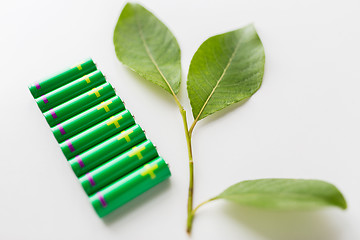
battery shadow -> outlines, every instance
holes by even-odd
[[[134,212],[143,212],[146,205],[149,204],[157,198],[161,197],[161,195],[165,193],[170,187],[172,182],[168,179],[161,183],[142,194],[120,207],[112,212],[108,215],[102,218],[104,224],[108,226],[110,226],[119,221],[126,219],[128,215]],[[161,205],[159,205],[159,210],[161,210]]]

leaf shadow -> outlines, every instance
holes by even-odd
[[[122,220],[127,223],[126,219],[132,212],[139,211],[144,211],[145,208],[146,210],[146,205],[151,203],[152,199],[153,201],[170,188],[171,184],[169,179],[168,179],[163,182],[140,195],[124,205],[115,210],[108,215],[102,218],[102,222],[107,226],[110,226]]]
[[[340,240],[341,238],[340,233],[339,235],[340,226],[336,226],[329,216],[327,210],[319,211],[298,211],[290,212],[274,211],[243,207],[233,203],[228,203],[223,206],[224,212],[232,218],[239,222],[240,224],[244,225],[271,240],[319,240]]]
[[[246,98],[246,99],[240,101],[236,103],[230,105],[212,114],[201,120],[202,123],[203,121],[203,124],[207,124],[225,116],[225,115],[229,115],[233,113],[234,113],[237,108],[240,108],[248,102],[250,98]]]
[[[181,69],[181,78],[180,89],[177,95],[178,98],[184,108],[185,108],[186,105],[184,101],[186,97],[186,101],[189,102],[189,100],[187,92],[187,77],[185,73],[184,74],[183,69]],[[188,109],[184,109],[187,111],[188,111]]]

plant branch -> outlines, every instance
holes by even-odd
[[[186,116],[186,112],[177,97],[171,86],[162,72],[157,64],[150,51],[142,34],[141,28],[139,26],[140,35],[142,39],[147,53],[152,62],[164,80],[170,91],[179,109],[183,122],[187,144],[189,161],[189,181],[188,200],[187,209],[188,219],[190,218],[193,210],[193,184],[194,180],[193,173],[193,160],[192,155],[191,136],[191,132],[189,133],[187,120]]]
[[[187,208],[188,222],[190,218],[191,220],[192,218],[193,204],[193,192],[194,178],[193,163],[192,150],[191,137],[191,133],[189,133],[187,119],[186,115],[186,111],[181,104],[173,91],[169,85],[169,87],[176,103],[179,109],[180,113],[182,117],[185,134],[187,145],[189,161],[189,178],[188,199]],[[165,79],[164,75],[163,78]]]
[[[174,92],[172,90],[172,94],[176,103],[178,106],[180,113],[182,117],[187,145],[189,161],[189,183],[188,194],[187,213],[188,217],[187,218],[187,223],[192,222],[193,214],[193,202],[194,182],[193,159],[192,154],[191,134],[188,129],[188,125],[186,116],[186,112],[179,101]],[[189,234],[189,225],[187,225],[187,230]],[[191,228],[191,223],[190,226]]]
[[[170,91],[179,109],[180,113],[182,117],[185,133],[187,144],[189,160],[189,179],[188,202],[187,207],[188,219],[189,219],[191,215],[193,208],[193,184],[194,180],[193,173],[193,161],[192,154],[191,137],[191,133],[192,131],[189,133],[186,115],[186,112],[181,104],[178,99],[169,82],[164,75],[161,70],[154,58],[146,41],[143,35],[142,29],[139,22],[137,22],[138,24],[138,28],[143,44],[148,55],[153,64],[163,79]]]
[[[193,165],[192,150],[191,139],[191,135],[189,135],[188,126],[186,116],[186,112],[184,109],[180,109],[180,112],[182,116],[183,120],[185,133],[187,143],[189,162],[189,180],[188,199],[188,206],[187,204],[188,218],[191,213],[193,209],[193,184],[194,180],[193,173]]]
[[[146,51],[149,57],[161,76],[164,80],[172,95],[178,107],[183,120],[184,127],[187,144],[189,160],[189,171],[190,175],[189,180],[188,206],[187,213],[188,211],[188,217],[190,216],[193,209],[193,199],[193,167],[192,152],[191,141],[191,135],[189,134],[187,120],[186,116],[186,112],[177,97],[171,86],[159,67],[151,53],[143,35],[142,30],[138,22],[139,33],[140,31],[140,36],[142,40]]]

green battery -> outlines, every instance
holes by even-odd
[[[59,143],[63,142],[63,141],[72,137],[90,127],[115,114],[116,114],[125,109],[124,104],[118,96],[115,96],[111,98],[69,119],[63,122],[58,124],[51,129],[56,139]]]
[[[79,95],[83,93],[92,89],[93,88],[106,82],[105,78],[102,73],[98,70],[95,71],[76,80],[69,83],[50,92],[35,99],[41,111],[44,112]]]
[[[68,160],[86,150],[105,140],[110,137],[135,124],[134,119],[131,114],[128,110],[125,110],[101,122],[90,128],[71,138],[66,140],[59,145],[61,149]]]
[[[99,217],[103,217],[124,204],[148,190],[171,176],[168,165],[166,163],[161,157],[159,157],[132,172],[96,193],[90,196],[90,201],[93,206]]]
[[[79,177],[84,174],[104,163],[114,157],[120,154],[141,142],[145,140],[146,138],[144,133],[140,126],[137,124],[111,137],[103,142],[72,158],[69,162],[73,170],[77,177]]]
[[[55,125],[60,123],[99,103],[115,95],[115,91],[109,83],[105,83],[89,91],[82,94],[75,98],[55,107],[44,113],[46,120],[51,127],[55,126]]]
[[[94,193],[102,188],[118,179],[131,171],[156,158],[158,154],[156,149],[150,140],[146,140],[120,155],[110,160],[104,164],[87,173],[81,177],[79,179],[86,193],[90,195]]]
[[[79,64],[75,65],[70,68],[63,71],[47,79],[42,81],[33,83],[34,84],[29,85],[29,89],[34,98],[37,98],[51,91],[68,83],[89,73],[95,70],[96,70],[96,66],[92,59],[89,59]]]

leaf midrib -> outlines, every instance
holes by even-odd
[[[213,95],[218,86],[226,73],[231,64],[240,45],[241,41],[241,39],[239,39],[239,40],[225,68],[224,69],[222,74],[211,92],[205,102],[197,116],[194,121],[195,122],[196,122],[200,119],[199,118],[207,105],[210,99]]]
[[[138,29],[140,36],[141,39],[144,47],[145,47],[146,52],[151,61],[157,70],[160,74],[164,81],[168,87],[172,94],[173,95],[175,96],[175,94],[172,88],[162,72],[159,67],[151,53],[148,45],[145,40],[140,23],[136,12],[135,14],[135,18],[137,23]]]
[[[233,198],[231,197],[252,196],[256,195],[271,196],[269,197],[276,196],[280,196],[284,197],[285,196],[290,197],[294,197],[305,198],[303,197],[318,199],[323,199],[322,197],[317,195],[311,194],[305,195],[305,197],[303,193],[288,193],[282,192],[284,193],[247,193],[233,194],[219,195],[219,197],[228,197]]]
[[[325,202],[329,204],[332,204],[333,202],[331,200],[324,197],[319,196],[311,194],[310,195],[306,195],[298,193],[289,193],[291,194],[285,193],[267,193],[263,194],[257,193],[244,193],[240,194],[232,194],[222,195],[220,194],[217,198],[226,198],[235,200],[239,197],[256,196],[277,197],[281,196],[282,197],[292,198],[294,199],[305,200]]]

